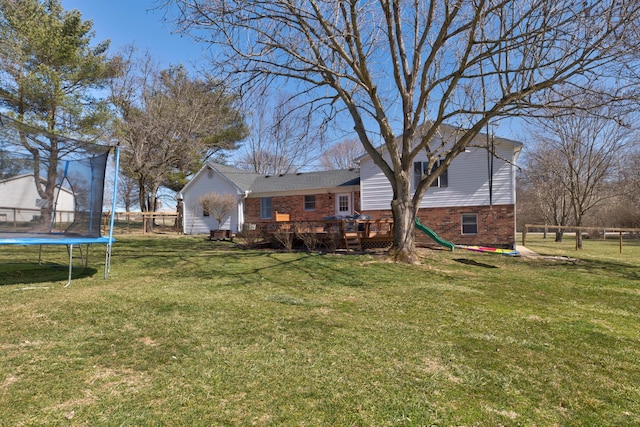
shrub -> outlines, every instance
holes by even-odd
[[[294,224],[295,235],[302,241],[305,247],[309,251],[315,251],[317,248],[319,243],[319,239],[317,234],[314,229],[314,223],[303,223]]]
[[[221,226],[234,208],[236,207],[237,201],[237,196],[229,193],[219,193],[211,192],[203,195],[197,200],[202,208],[205,215],[209,215],[217,221],[217,229],[219,230]]]

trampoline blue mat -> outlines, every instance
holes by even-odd
[[[61,233],[36,233],[0,232],[0,245],[65,245],[88,244],[108,244],[113,243],[115,239],[103,236],[94,237],[90,237]]]

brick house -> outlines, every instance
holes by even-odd
[[[460,245],[475,245],[514,249],[516,244],[515,216],[516,196],[516,163],[523,143],[505,138],[494,137],[490,141],[496,156],[488,155],[486,134],[479,134],[465,152],[457,156],[444,174],[428,190],[421,202],[418,217],[421,223],[438,233],[442,238]],[[393,196],[392,189],[382,171],[377,167],[369,156],[365,155],[360,160],[361,212],[376,218],[391,218],[390,204]],[[449,126],[441,126],[439,140],[434,142],[434,147],[440,143],[444,145],[456,139],[457,128]],[[420,180],[420,174],[427,160],[426,153],[419,153],[414,160],[413,176],[414,180]],[[416,231],[416,241],[428,242],[429,238],[423,233]]]
[[[219,228],[238,232],[246,224],[276,221],[276,213],[288,215],[289,221],[320,221],[327,217],[339,215],[343,216],[351,215],[360,208],[359,169],[298,173],[272,176],[256,174],[228,166],[209,162],[204,166],[178,194],[178,200],[182,203],[184,215],[182,231],[186,234],[208,234],[210,230]],[[237,206],[219,227],[215,219],[207,215],[197,201],[199,197],[209,192],[230,193],[237,197]]]
[[[207,216],[197,202],[198,197],[208,192],[233,193],[239,202],[234,210],[219,228],[239,232],[245,223],[258,223],[276,220],[276,213],[285,214],[290,221],[319,221],[333,215],[350,215],[357,212],[368,215],[375,219],[391,219],[390,205],[393,193],[385,176],[368,155],[359,158],[360,169],[300,173],[272,176],[259,175],[224,165],[207,163],[178,194],[178,200],[182,202],[184,211],[183,231],[187,234],[205,234],[219,226],[214,219]],[[457,244],[490,246],[508,248],[515,248],[515,163],[522,147],[520,142],[496,137],[492,141],[496,156],[488,156],[487,149],[483,147],[486,135],[478,135],[478,144],[472,144],[466,152],[459,155],[423,198],[418,215],[419,220],[445,239]],[[414,164],[414,179],[419,180],[427,157],[422,153],[416,157]],[[456,131],[452,128],[444,127],[440,135],[444,142]],[[417,230],[416,241],[430,241],[426,235]]]

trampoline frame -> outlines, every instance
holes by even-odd
[[[118,176],[120,156],[120,147],[115,145],[115,160],[113,194],[111,204],[111,211],[108,236],[103,236],[89,237],[71,233],[31,233],[9,232],[0,232],[0,245],[39,245],[39,263],[41,263],[42,245],[66,245],[69,255],[68,280],[64,287],[70,286],[72,280],[73,260],[73,250],[74,246],[78,246],[84,267],[86,267],[88,258],[88,247],[93,244],[106,244],[104,279],[107,279],[110,271],[111,261],[111,253],[112,245],[115,240],[113,236],[113,232],[115,217],[115,211],[117,199],[117,192]],[[87,245],[87,261],[83,258],[81,245]]]

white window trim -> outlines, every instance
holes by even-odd
[[[448,188],[448,170],[445,170],[444,173],[437,177],[435,181],[431,184],[429,188]],[[428,161],[422,161],[418,160],[414,161],[413,176],[413,181],[412,183],[414,187],[414,192],[417,187],[417,183],[418,179],[416,177],[416,163],[420,163],[420,180],[424,177],[424,170],[427,165],[428,167]],[[442,186],[442,181],[441,179],[443,174],[447,175],[446,179],[447,185]],[[438,167],[442,160],[439,160],[434,164],[433,169]]]

